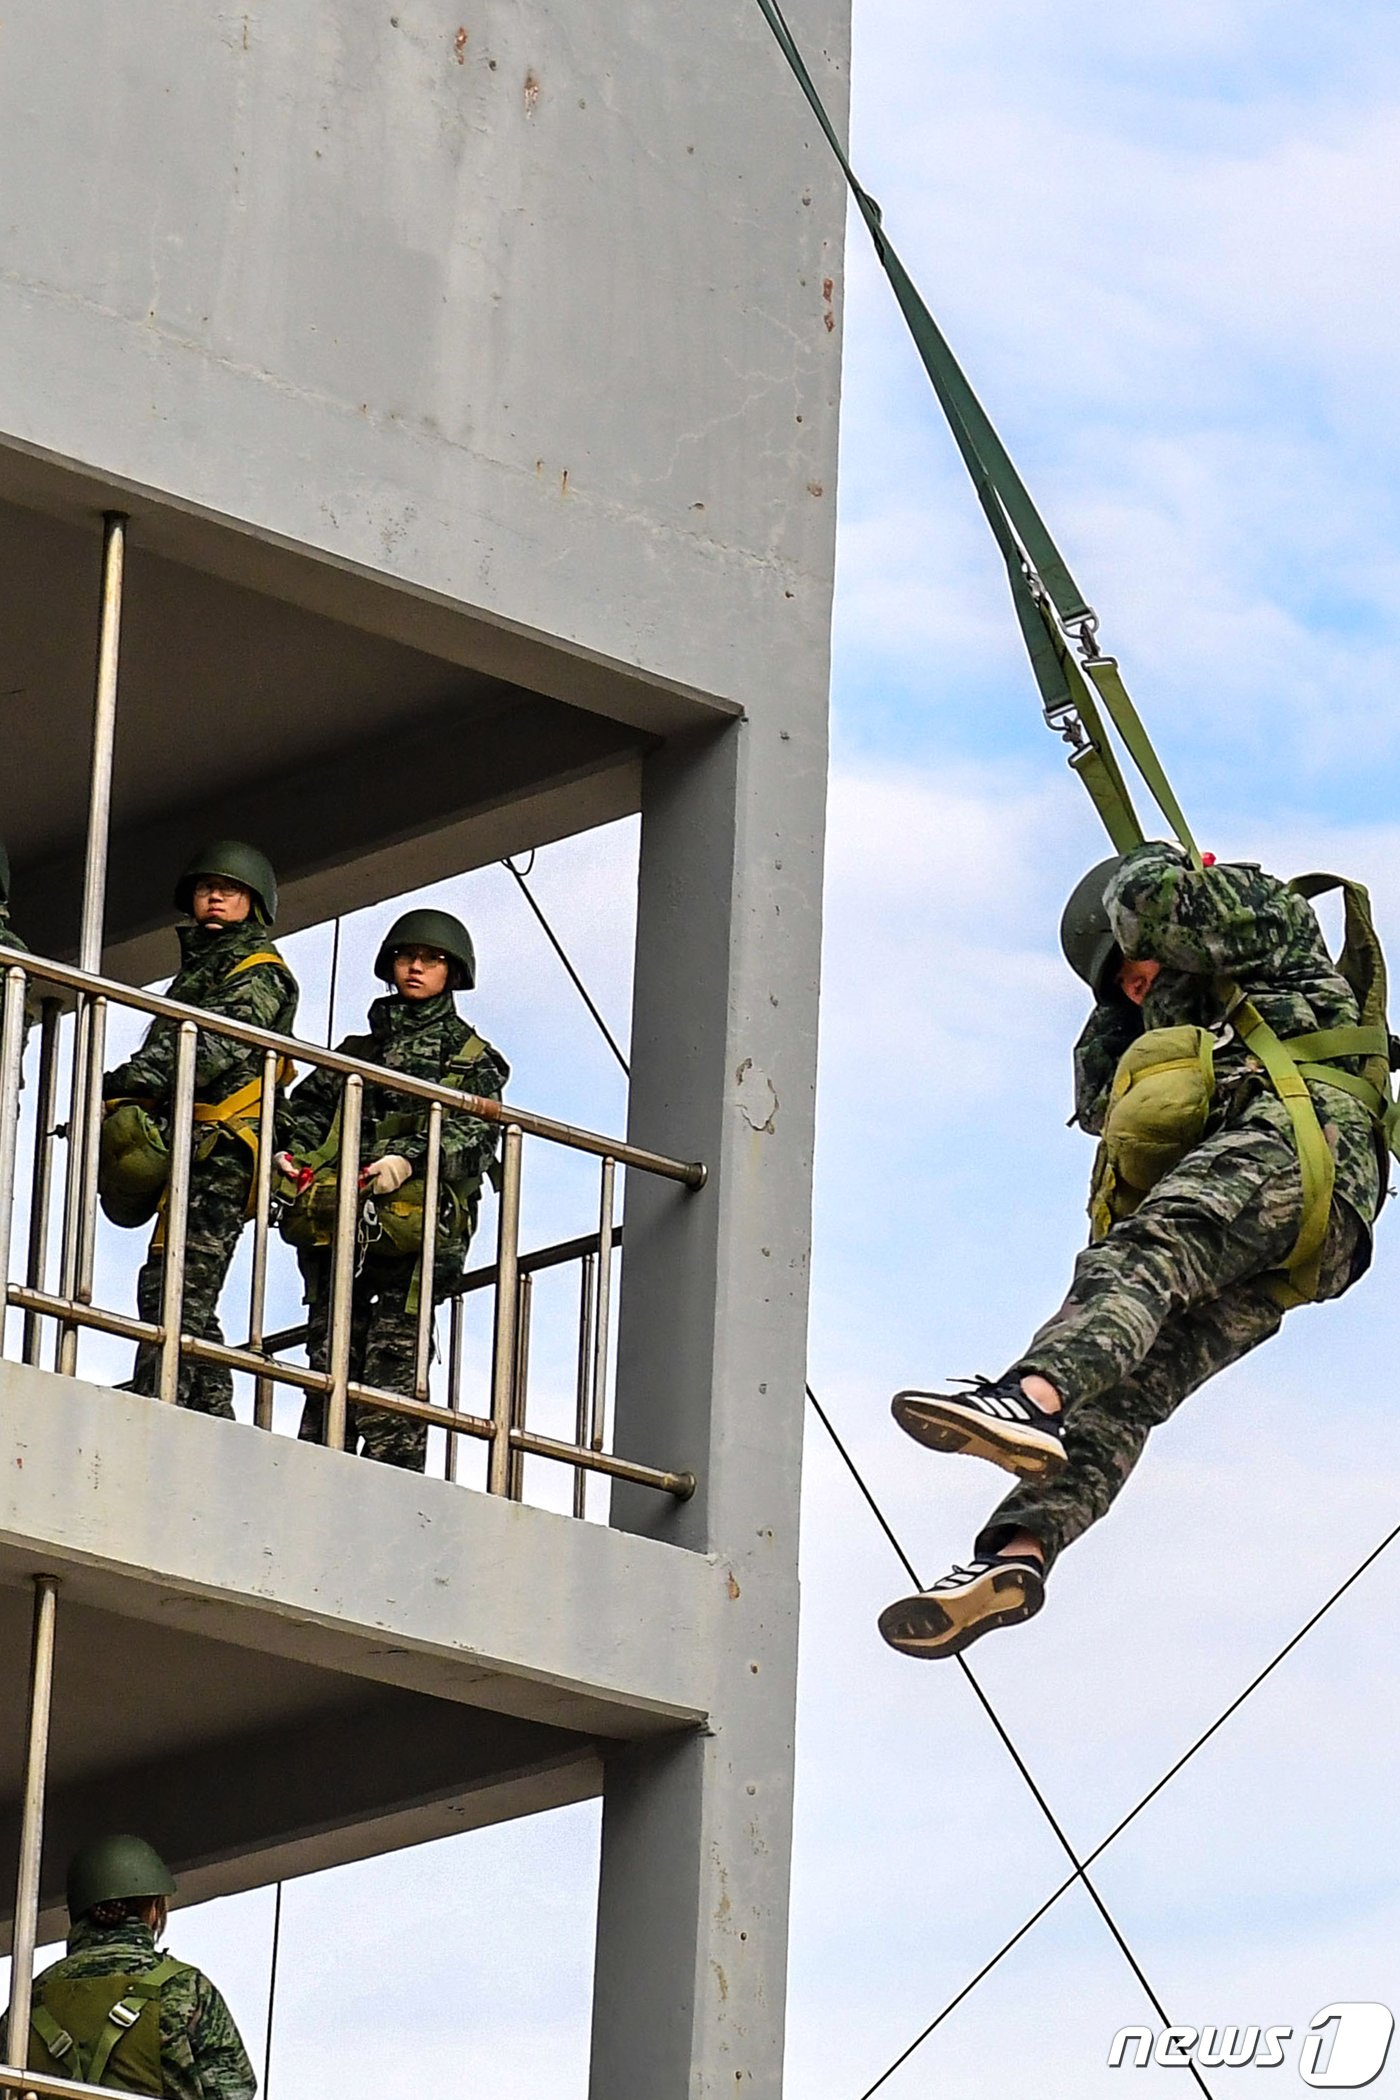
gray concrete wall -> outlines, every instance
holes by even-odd
[[[833,173],[750,0],[682,10],[655,0],[581,11],[566,1],[298,0],[208,10],[177,0],[51,0],[7,16],[0,99],[0,430],[21,450],[92,466],[94,484],[143,490],[435,602],[472,608],[484,624],[556,638],[563,649],[757,709],[768,704],[775,655],[820,649],[828,618],[834,487],[841,212]],[[809,48],[841,65],[847,0],[800,0],[793,17]]]

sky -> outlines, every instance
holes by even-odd
[[[852,157],[1090,595],[1204,845],[1287,872],[1328,865],[1369,881],[1383,929],[1400,927],[1400,533],[1400,214],[1400,16],[1375,0],[1180,0],[1152,9],[1099,0],[856,0]],[[886,1411],[894,1388],[1002,1366],[1061,1298],[1081,1229],[1088,1146],[1070,1129],[1068,1053],[1085,1004],[1055,945],[1062,898],[1103,846],[1087,802],[1040,723],[994,550],[859,225],[848,272],[811,1375],[926,1580],[965,1554],[1002,1477],[970,1462],[912,1458]],[[1094,1845],[1400,1518],[1400,1434],[1392,1369],[1400,1341],[1387,1218],[1373,1275],[1340,1305],[1294,1314],[1278,1341],[1213,1384],[1158,1435],[1112,1516],[1063,1560],[1042,1617],[975,1650],[976,1669],[1076,1845]],[[787,2090],[798,2100],[855,2100],[1064,1876],[1056,1843],[956,1669],[914,1665],[882,1649],[873,1620],[908,1584],[815,1425],[804,1485],[802,1665]],[[1397,1545],[1103,1859],[1095,1878],[1160,1997],[1179,2023],[1305,2026],[1329,2002],[1397,1999],[1400,1911],[1392,1765]],[[598,1815],[591,1805],[288,1885],[272,2095],[471,2092],[474,2100],[584,2100]],[[1108,2071],[1113,2032],[1153,2014],[1099,1917],[1074,1891],[882,2090],[894,2100],[973,2100],[1028,2084],[1057,2100],[1174,2083],[1167,2070]],[[470,918],[484,963],[474,1018],[515,1060],[515,1098],[620,1128],[622,1083],[504,873],[489,869],[435,892]],[[635,827],[623,824],[539,855],[537,889],[616,1027],[626,1022]],[[219,1977],[261,2062],[272,1896],[260,1892],[178,1915],[172,1944]],[[349,923],[342,972],[349,1026],[381,912]],[[326,934],[292,942],[308,981],[325,982]],[[1400,2093],[1400,2052],[1371,2091]],[[1216,2093],[1254,2074],[1210,2073]]]

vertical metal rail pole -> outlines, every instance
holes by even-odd
[[[584,1256],[580,1266],[580,1310],[576,1377],[575,1446],[581,1450],[589,1447],[592,1421],[591,1382],[593,1355],[593,1317],[596,1282],[597,1256],[591,1253]],[[588,1475],[584,1467],[575,1467],[573,1484],[573,1515],[582,1519],[586,1514]]]
[[[462,1353],[464,1337],[463,1297],[459,1290],[450,1298],[448,1360],[447,1406],[455,1412],[461,1411]],[[461,1439],[449,1431],[446,1436],[445,1479],[454,1483],[458,1476],[458,1449]]]
[[[7,2037],[7,2064],[21,2070],[27,2067],[34,1963],[36,1949],[45,1799],[51,1714],[58,1580],[51,1576],[36,1576],[30,1671],[28,1733],[21,1822]]]
[[[83,1119],[79,1149],[79,1202],[74,1294],[82,1304],[92,1303],[96,1237],[98,1159],[101,1128],[101,1096],[108,1001],[100,996],[90,1002]]]
[[[25,971],[18,966],[5,971],[3,1026],[0,1030],[0,1356],[3,1350],[8,1301],[9,1265],[12,1239],[26,984]]]
[[[180,1023],[172,1106],[171,1165],[166,1195],[161,1314],[162,1333],[158,1395],[163,1402],[174,1403],[178,1398],[191,1166],[193,1150],[193,1114],[197,1028],[191,1020]]]
[[[52,1206],[53,1169],[56,1140],[54,1125],[60,1040],[61,1002],[50,996],[42,1000],[34,1152],[32,1172],[28,1242],[27,1281],[31,1289],[44,1290]],[[23,1335],[23,1360],[35,1366],[39,1362],[42,1340],[41,1318],[37,1313],[25,1312]]]
[[[442,1103],[433,1101],[429,1107],[423,1207],[423,1234],[419,1268],[419,1304],[417,1317],[414,1394],[419,1401],[428,1401],[434,1318],[434,1280],[441,1171]]]
[[[534,1279],[533,1274],[528,1271],[519,1275],[516,1352],[516,1370],[512,1417],[513,1427],[523,1430],[526,1422]],[[521,1501],[523,1492],[525,1453],[512,1449],[509,1494],[511,1500]]]
[[[91,1023],[90,1001],[80,992],[75,1013],[66,1136],[65,1199],[59,1293],[67,1300],[76,1298],[82,1236],[81,1187],[85,1154],[84,1135],[87,1124],[86,1100],[90,1070],[88,1048]],[[70,1321],[60,1323],[54,1367],[62,1374],[72,1376],[77,1362],[78,1327]]]
[[[616,1163],[612,1158],[605,1158],[600,1175],[600,1210],[597,1309],[592,1387],[592,1416],[590,1448],[599,1453],[604,1447],[609,1368]]]
[[[113,511],[105,515],[101,605],[90,781],[89,814],[79,964],[86,973],[100,974],[102,957],[116,723],[127,518]]]
[[[265,1333],[265,1312],[277,1083],[280,1061],[276,1053],[268,1050],[263,1058],[256,1172],[254,1186],[254,1237],[248,1331],[250,1348],[261,1352]],[[260,1377],[254,1381],[254,1423],[260,1429],[271,1430],[273,1419],[273,1381]]]
[[[331,1296],[328,1336],[328,1367],[332,1381],[325,1401],[325,1443],[331,1449],[344,1450],[346,1442],[357,1228],[359,1217],[359,1163],[363,1081],[357,1073],[345,1078],[342,1103],[336,1211],[330,1280]]]
[[[113,511],[104,517],[101,599],[89,788],[89,807],[78,967],[94,975],[101,972],[115,736],[127,518]],[[70,1101],[62,1295],[75,1298],[83,1258],[82,1243],[89,1226],[82,1213],[88,1119],[97,1115],[97,1105],[90,1097],[90,1026],[86,1002],[80,1000],[75,1030],[72,1096]],[[58,1370],[71,1376],[77,1365],[78,1328],[71,1322],[61,1327],[57,1360]]]
[[[515,1363],[518,1304],[522,1130],[512,1123],[505,1129],[499,1205],[497,1271],[492,1373],[492,1433],[488,1471],[488,1493],[508,1495],[511,1470],[510,1432],[515,1392]]]

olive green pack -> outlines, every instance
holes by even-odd
[[[38,1980],[32,2013],[29,2070],[124,2092],[160,2096],[166,2091],[160,2052],[160,1997],[163,1984],[186,1970],[186,1966],[168,1957],[143,1974],[121,1973],[87,1977],[59,1976]]]

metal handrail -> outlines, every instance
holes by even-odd
[[[28,2100],[59,2100],[90,2100],[123,2100],[123,2095],[111,2088],[93,2085],[31,2070],[21,2070],[0,2064],[0,2091],[19,2094]],[[124,2100],[130,2100],[129,2090]]]
[[[492,1099],[476,1096],[315,1045],[89,973],[77,968],[0,945],[0,971],[18,967],[32,978],[179,1023],[193,1022],[201,1032],[212,1031],[254,1048],[272,1052],[428,1101],[504,1126],[515,1125],[525,1133],[682,1184],[695,1191],[704,1186],[708,1169],[701,1163],[681,1161]]]

